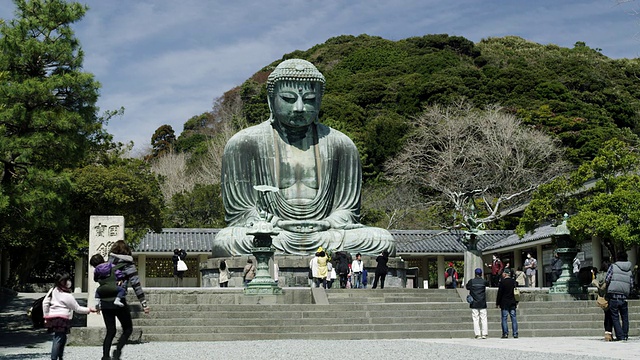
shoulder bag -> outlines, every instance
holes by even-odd
[[[178,259],[176,267],[177,271],[187,271],[188,269],[188,268],[185,262],[179,257],[178,258]]]

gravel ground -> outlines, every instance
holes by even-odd
[[[356,358],[369,360],[384,359],[415,359],[426,358],[445,359],[538,360],[542,358],[546,360],[636,359],[640,349],[640,340],[631,340],[627,342],[606,343],[599,339],[591,338],[522,338],[518,339],[489,339],[485,340],[465,339],[441,339],[358,341],[323,341],[289,340],[263,341],[150,343],[125,346],[122,359],[185,359],[190,360],[209,359],[240,360],[260,358],[267,359],[309,359],[334,357],[330,354],[340,354],[340,358]],[[49,359],[50,342],[29,345],[28,347],[0,347],[0,359],[14,360],[21,359]],[[100,359],[101,347],[68,347],[65,351],[65,360],[73,360]]]

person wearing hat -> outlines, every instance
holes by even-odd
[[[518,303],[515,298],[514,294],[514,290],[517,285],[515,281],[511,276],[511,269],[505,269],[502,274],[502,279],[499,284],[496,300],[496,307],[501,307],[501,316],[502,338],[508,338],[508,330],[507,317],[511,317],[513,339],[518,338],[518,328],[516,315],[516,311]]]
[[[458,278],[458,274],[454,267],[454,266],[453,262],[449,262],[448,267],[445,272],[445,288],[454,289],[457,287]]]
[[[476,339],[486,339],[488,334],[487,312],[486,293],[486,287],[490,284],[483,277],[483,272],[481,268],[475,268],[475,277],[467,282],[466,286],[472,299],[470,303],[470,307],[472,311],[472,317],[475,336]]]

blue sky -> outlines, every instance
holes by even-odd
[[[74,28],[85,52],[85,71],[93,73],[102,86],[99,103],[101,111],[125,107],[125,115],[111,120],[107,128],[119,142],[135,141],[134,156],[149,148],[151,136],[160,125],[170,124],[179,135],[186,120],[211,109],[214,100],[230,89],[240,84],[264,66],[295,50],[305,50],[334,36],[366,34],[396,40],[414,36],[443,33],[461,36],[476,42],[489,37],[516,35],[538,43],[571,47],[579,40],[594,48],[600,48],[605,55],[614,58],[635,58],[640,56],[640,16],[632,14],[640,8],[640,2],[633,1],[618,5],[616,0],[403,0],[386,1],[366,0],[253,0],[220,1],[216,0],[80,0],[91,8]],[[0,18],[11,19],[15,8],[12,0],[0,0]]]

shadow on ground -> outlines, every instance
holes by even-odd
[[[33,347],[51,340],[51,335],[47,333],[45,329],[33,329],[31,321],[27,315],[27,311],[31,306],[34,300],[44,295],[36,293],[22,294],[12,293],[3,289],[2,294],[2,300],[0,303],[0,347]],[[30,356],[26,358],[36,358],[42,355],[32,354],[34,355],[20,355],[23,357]],[[10,355],[6,355],[3,359],[12,359]]]

